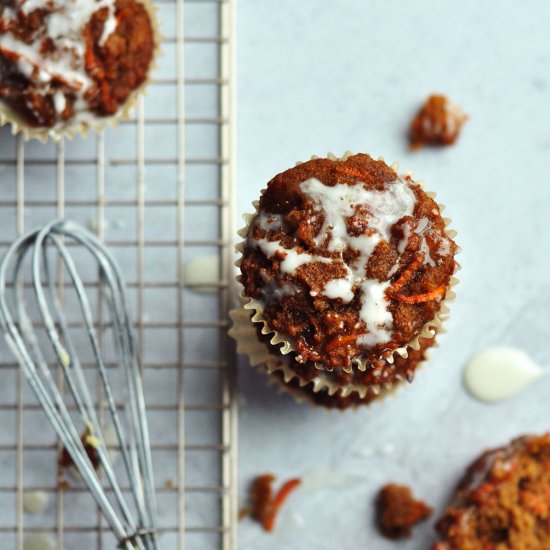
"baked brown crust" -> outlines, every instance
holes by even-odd
[[[449,285],[456,266],[454,258],[457,245],[447,235],[439,207],[410,177],[399,178],[396,172],[382,161],[376,161],[366,154],[357,154],[344,161],[317,159],[301,164],[278,175],[270,181],[260,201],[259,212],[250,226],[241,264],[241,281],[244,287],[244,295],[264,303],[263,316],[269,328],[282,334],[295,346],[297,361],[303,364],[314,362],[318,367],[331,369],[339,367],[349,370],[355,360],[375,366],[382,366],[392,351],[417,337],[426,323],[434,319],[440,308],[440,301]],[[404,185],[414,196],[414,210],[392,224],[386,239],[382,237],[370,255],[365,267],[365,278],[389,285],[384,297],[393,322],[389,341],[361,346],[359,337],[369,333],[361,314],[364,293],[355,284],[353,299],[346,304],[342,298],[329,298],[322,293],[328,282],[346,277],[347,270],[360,255],[357,249],[348,246],[343,250],[330,249],[330,240],[315,242],[323,228],[325,213],[300,186],[312,177],[328,188],[341,185],[372,192],[391,193],[394,185]],[[362,238],[374,234],[371,204],[356,204],[352,215],[346,218],[347,236]],[[312,261],[300,266],[292,273],[283,272],[281,265],[288,250],[299,255],[308,254],[323,261]],[[280,243],[280,250],[270,257],[257,242]],[[294,289],[289,293],[280,293],[286,287]],[[274,228],[266,227],[265,218]]]
[[[14,15],[14,7],[7,5],[0,6],[0,35],[10,35],[17,39],[19,46],[0,46],[0,98],[31,127],[51,127],[71,120],[76,114],[78,100],[84,102],[89,112],[98,117],[114,115],[132,92],[145,82],[155,48],[153,28],[149,14],[143,4],[135,0],[113,0],[115,26],[103,42],[104,30],[110,16],[109,7],[101,7],[94,12],[81,31],[84,53],[79,52],[76,47],[68,51],[63,49],[60,38],[49,36],[45,20],[59,9],[49,5],[26,14],[19,5]],[[70,56],[70,69],[48,75],[47,81],[43,78],[45,62],[57,63],[62,55]],[[80,71],[90,79],[90,85],[84,90],[81,82],[71,78],[74,71]],[[39,48],[41,59],[37,61],[25,58],[25,47]],[[26,63],[29,68],[25,75],[21,69],[20,62]],[[68,1],[64,6],[65,10],[77,9]]]
[[[540,436],[526,436],[515,439],[507,446],[485,452],[470,465],[458,486],[450,504],[436,525],[441,539],[433,545],[432,550],[476,550],[482,548],[486,550],[546,550],[550,549],[550,433]]]

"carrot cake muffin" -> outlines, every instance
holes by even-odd
[[[391,483],[381,488],[377,496],[376,507],[376,519],[377,525],[380,531],[386,538],[395,539],[409,538],[411,536],[413,527],[420,522],[428,518],[432,513],[432,508],[422,501],[415,499],[409,487]]]
[[[420,148],[425,145],[439,145],[444,146],[454,144],[459,136],[463,125],[467,121],[468,117],[459,106],[453,103],[445,95],[430,95],[411,123],[409,137],[411,150],[415,150]]]
[[[508,446],[485,452],[467,470],[456,491],[454,498],[437,524],[440,540],[433,545],[432,550],[532,550],[550,550],[550,433],[542,436],[526,436],[513,440]]]
[[[60,128],[74,123],[88,125],[94,118],[113,116],[128,99],[132,93],[145,82],[155,47],[154,31],[150,16],[144,4],[135,0],[8,0],[0,5],[0,99],[23,124],[36,128]]]
[[[437,326],[442,302],[449,288],[456,265],[454,258],[457,247],[446,231],[439,205],[409,176],[401,176],[383,162],[359,153],[342,161],[325,158],[311,160],[281,173],[270,181],[260,200],[257,214],[253,217],[247,230],[240,267],[244,298],[261,335],[265,336],[269,352],[285,356],[290,368],[305,379],[320,371],[330,372],[333,379],[360,370],[360,386],[365,387],[394,382],[414,369],[417,363],[392,365],[396,357],[429,326]]]

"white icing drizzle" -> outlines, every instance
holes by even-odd
[[[343,251],[350,243],[350,239],[366,241],[370,238],[367,234],[354,238],[347,233],[346,219],[354,214],[356,206],[361,205],[368,206],[369,214],[369,225],[384,239],[389,241],[391,227],[404,216],[411,214],[416,201],[414,193],[403,179],[398,179],[391,183],[382,191],[368,190],[361,185],[337,184],[329,187],[314,177],[301,183],[300,188],[303,192],[311,197],[318,207],[323,209],[325,216],[324,223],[315,241],[320,246],[329,235],[330,241],[327,248],[331,251]]]
[[[360,317],[364,321],[369,332],[359,337],[357,341],[360,345],[369,347],[389,341],[391,337],[393,322],[393,318],[391,313],[388,309],[388,301],[385,294],[387,289],[390,285],[390,281],[382,283],[376,280],[371,279],[366,281],[361,284],[362,295]]]
[[[424,217],[419,220],[417,227],[414,231],[418,234],[422,234],[429,227],[430,223],[429,219]]]
[[[280,268],[282,273],[287,273],[291,274],[295,272],[298,267],[305,264],[318,262],[325,263],[332,263],[332,259],[319,256],[311,255],[307,253],[300,253],[292,249],[285,249],[279,241],[269,241],[266,239],[260,239],[254,242],[268,258],[274,257],[277,253],[284,258],[280,263]]]
[[[403,254],[408,244],[411,233],[411,229],[409,224],[405,224],[403,228],[403,237],[400,241],[398,245],[397,250],[399,254]]]
[[[54,97],[54,105],[56,112],[60,114],[61,113],[65,110],[66,106],[66,99],[64,94],[59,90],[55,92]]]
[[[99,45],[103,47],[109,36],[115,31],[117,24],[117,20],[116,20],[114,3],[109,3],[108,7],[109,11],[109,15],[105,21],[103,31],[99,41]]]
[[[325,286],[323,292],[324,295],[331,299],[335,299],[340,298],[344,303],[348,303],[352,301],[354,297],[353,286],[353,282],[350,277],[345,279],[335,279],[328,282]]]
[[[265,285],[262,289],[262,293],[268,300],[279,299],[283,298],[283,297],[295,294],[297,290],[295,286],[290,284],[283,284],[281,287],[273,283]]]
[[[21,41],[9,32],[0,33],[0,48],[14,53],[20,56],[17,65],[20,72],[35,82],[43,85],[43,94],[48,93],[55,79],[62,80],[74,89],[76,100],[74,104],[75,119],[82,120],[91,117],[84,97],[93,82],[85,70],[84,59],[86,48],[82,30],[95,12],[103,8],[108,8],[109,12],[99,44],[102,46],[117,26],[114,0],[18,0],[16,7],[4,6],[1,11],[4,20],[15,20],[18,9],[26,15],[38,9],[46,9],[52,12],[43,17],[44,32],[38,33],[34,42],[27,44]],[[57,113],[62,113],[66,105],[66,99],[62,91],[58,91],[54,97],[54,105]],[[39,51],[44,38],[50,38],[55,46],[54,54],[43,54]]]
[[[423,263],[431,266],[435,266],[436,262],[432,258],[430,249],[425,239],[422,239],[421,243],[420,250],[424,255],[424,258]]]
[[[451,245],[450,240],[447,238],[442,238],[440,242],[440,245],[438,249],[438,254],[441,256],[445,256],[449,254],[450,253]]]
[[[283,226],[282,216],[279,214],[268,214],[261,212],[257,217],[255,221],[256,224],[266,231],[276,231],[282,228]]]
[[[464,382],[467,389],[474,397],[483,401],[492,402],[498,402],[512,397],[524,390],[547,372],[533,362],[527,354],[521,350],[513,347],[495,346],[486,349],[474,355],[466,365],[464,373]]]

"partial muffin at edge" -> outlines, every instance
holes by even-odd
[[[524,436],[513,440],[509,445],[485,452],[470,465],[456,490],[454,497],[437,524],[439,540],[433,545],[432,550],[475,550],[480,548],[499,550],[526,550],[531,549],[550,550],[550,432],[541,436]]]
[[[135,0],[102,0],[98,2],[91,0],[35,0],[26,2],[16,1],[5,3],[0,8],[0,98],[28,127],[41,128],[61,127],[81,122],[89,125],[94,119],[114,115],[134,91],[146,81],[155,48],[154,28],[149,12],[143,3]]]

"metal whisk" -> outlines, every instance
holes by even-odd
[[[54,221],[16,241],[8,250],[0,265],[0,322],[7,342],[24,371],[30,385],[53,427],[119,542],[119,548],[151,550],[159,548],[156,515],[156,502],[150,448],[138,356],[123,278],[113,256],[96,237],[76,223],[68,221]],[[118,441],[124,467],[130,487],[131,501],[121,490],[91,396],[63,306],[56,290],[56,265],[58,272],[66,273],[74,288],[87,335]],[[93,314],[84,283],[77,269],[75,260],[69,251],[68,243],[75,244],[87,252],[98,266],[118,360],[118,368],[107,367],[102,357],[101,341],[95,328]],[[94,438],[98,459],[105,477],[105,485],[92,463],[44,355],[50,344],[83,423]],[[125,405],[117,407],[108,371],[122,369],[126,396],[117,396]],[[31,293],[24,288],[24,265],[26,257],[30,259],[31,279]],[[26,299],[31,295],[41,322],[33,324]],[[38,332],[41,327],[47,338]],[[112,490],[106,492],[104,485]]]

